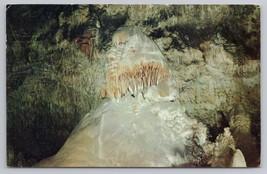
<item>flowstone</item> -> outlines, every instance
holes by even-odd
[[[87,115],[82,119],[65,144],[57,154],[50,158],[43,161],[36,165],[40,167],[48,166],[53,167],[162,167],[180,166],[184,164],[193,163],[200,163],[202,154],[201,146],[205,144],[207,128],[196,120],[188,117],[185,113],[185,109],[176,99],[178,95],[172,87],[173,82],[171,75],[171,71],[162,54],[156,44],[138,29],[134,27],[125,27],[118,29],[113,38],[114,45],[108,53],[109,61],[107,64],[106,80],[104,97],[108,97],[96,111]],[[117,62],[114,70],[109,68],[115,59],[120,59]],[[113,52],[118,53],[113,56]],[[136,69],[130,67],[140,67]]]
[[[117,30],[113,37],[113,46],[107,54],[108,59],[106,71],[106,77],[103,89],[102,97],[106,97],[96,110],[89,113],[81,120],[64,145],[57,154],[36,164],[35,167],[200,167],[205,166],[209,163],[212,167],[247,166],[242,159],[242,151],[235,151],[235,143],[233,138],[229,129],[225,129],[225,133],[218,136],[215,143],[209,142],[207,137],[207,127],[197,119],[189,117],[185,106],[178,101],[179,94],[175,88],[175,81],[172,75],[172,71],[156,44],[138,29],[134,27],[124,27]]]

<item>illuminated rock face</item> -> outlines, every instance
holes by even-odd
[[[190,105],[196,101],[196,96],[201,95],[201,102],[211,99],[210,104],[215,102],[212,84],[207,87],[208,92],[188,92],[179,96],[177,91],[175,76],[156,44],[135,27],[122,27],[117,30],[113,37],[113,46],[107,53],[105,85],[103,85],[102,96],[106,98],[95,111],[88,114],[82,119],[64,145],[57,154],[34,165],[38,167],[199,167],[207,165],[214,167],[245,167],[248,163],[257,163],[258,154],[255,144],[255,139],[251,133],[251,120],[242,107],[236,107],[230,112],[229,123],[230,128],[225,128],[223,134],[219,134],[214,142],[208,141],[207,127],[189,112],[185,104],[191,98]],[[184,79],[194,79],[190,76],[202,74],[198,72],[202,66],[202,71],[210,76],[200,76],[198,85],[204,86],[206,81],[212,81],[214,76],[221,80],[225,77],[225,73],[232,76],[239,67],[235,66],[233,62],[225,56],[215,59],[214,53],[210,51],[205,56],[207,63],[200,66],[188,65],[192,67],[180,72],[176,78],[188,76]],[[244,67],[239,71],[246,75],[254,75],[254,69],[258,69],[257,62],[252,62],[250,68]],[[200,58],[196,58],[188,50],[188,55],[183,57],[189,57],[189,59],[181,62],[187,64],[192,60],[202,61],[202,53],[196,54]],[[220,49],[217,45],[211,45],[213,50]],[[222,65],[227,71],[218,70]],[[253,142],[248,147],[247,142]],[[204,90],[207,88],[200,87]]]
[[[106,83],[103,88],[102,93],[102,97],[115,98],[117,99],[123,97],[128,91],[134,96],[136,96],[138,92],[141,92],[151,86],[161,83],[167,82],[171,74],[168,66],[163,55],[156,44],[136,27],[122,27],[117,30],[114,35],[112,39],[113,46],[108,52],[107,56],[108,58],[108,62],[106,68]]]
[[[78,125],[59,152],[52,157],[39,163],[34,167],[166,167],[179,166],[190,163],[197,163],[202,160],[199,155],[203,155],[202,148],[206,140],[206,127],[195,119],[191,119],[184,113],[184,109],[180,106],[179,102],[153,102],[144,100],[140,94],[135,98],[128,94],[121,98],[119,102],[108,100],[101,105],[96,111],[85,116]]]
[[[82,119],[64,145],[56,155],[37,164],[36,167],[163,167],[182,166],[185,164],[200,164],[204,154],[202,147],[206,142],[207,127],[195,119],[191,118],[186,115],[184,107],[176,100],[177,94],[173,87],[174,83],[171,75],[171,71],[157,45],[137,28],[123,27],[116,32],[113,37],[113,46],[107,54],[108,58],[106,73],[106,83],[103,89],[103,97],[109,97],[93,112],[88,114]]]

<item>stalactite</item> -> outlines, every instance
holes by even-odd
[[[135,96],[137,93],[142,91],[153,85],[157,85],[162,82],[166,82],[170,74],[168,66],[162,54],[156,44],[143,33],[138,29],[134,27],[122,27],[117,30],[113,37],[113,46],[108,53],[108,62],[106,68],[106,83],[103,87],[102,97],[115,98],[117,99],[122,97],[128,92]]]

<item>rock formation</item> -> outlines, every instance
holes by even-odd
[[[177,95],[174,95],[169,84],[171,71],[157,45],[138,29],[134,27],[122,27],[113,35],[113,42],[116,48],[111,48],[107,55],[109,62],[107,63],[105,93],[103,97],[107,97],[112,99],[105,100],[103,104],[98,107],[95,112],[89,114],[82,119],[79,124],[60,151],[54,156],[37,164],[36,167],[145,167],[165,167],[178,166],[187,163],[201,163],[191,156],[192,150],[188,151],[185,149],[193,149],[192,146],[196,146],[195,151],[199,151],[206,140],[207,128],[195,119],[192,119],[187,116],[183,107],[178,101],[174,101]],[[118,60],[116,64],[113,68],[109,68],[116,59]],[[148,93],[158,94],[150,98]],[[111,100],[115,98],[120,100]]]
[[[7,5],[7,159],[8,166],[30,166],[51,155],[56,154],[35,166],[143,166],[186,167],[252,167],[260,165],[260,113],[260,10],[258,5],[95,5],[47,6]]]
[[[165,59],[163,55],[156,44],[142,32],[138,28],[134,27],[122,27],[117,30],[112,39],[113,46],[108,52],[108,62],[106,70],[106,84],[104,87],[102,94],[103,97],[116,98],[116,99],[120,98],[125,95],[127,91],[136,96],[138,92],[141,92],[151,86],[161,83],[167,82],[170,75],[169,69]]]

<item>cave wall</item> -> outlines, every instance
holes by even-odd
[[[260,11],[259,6],[249,5],[10,5],[7,11],[7,149],[7,165],[12,166],[30,166],[40,160],[57,152],[81,118],[100,104],[102,100],[100,94],[104,76],[105,65],[107,61],[106,52],[111,46],[111,37],[118,28],[126,25],[138,27],[157,44],[170,65],[176,82],[175,87],[179,94],[178,100],[186,106],[186,112],[189,117],[197,119],[209,127],[209,137],[211,141],[215,141],[216,136],[229,126],[232,118],[231,111],[237,108],[244,108],[239,111],[248,117],[251,122],[247,138],[255,142],[252,146],[258,155],[260,148]],[[242,126],[242,118],[241,121],[233,125]],[[245,148],[240,145],[241,150]]]

